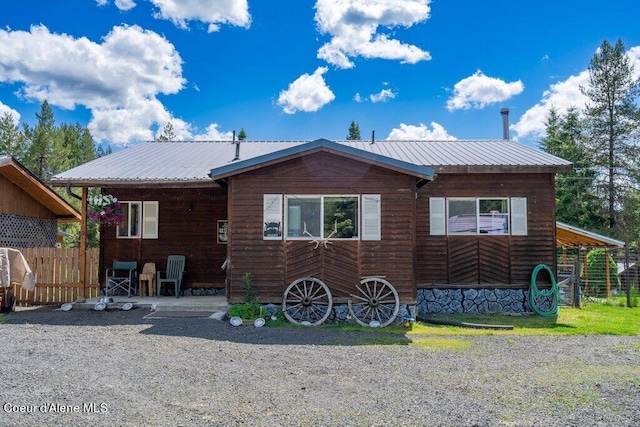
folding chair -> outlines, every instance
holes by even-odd
[[[106,282],[105,295],[120,295],[126,293],[130,298],[132,294],[136,295],[137,275],[137,262],[121,261],[114,261],[112,268],[107,268],[105,276],[106,278]]]

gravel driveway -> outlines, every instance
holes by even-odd
[[[383,330],[355,333],[321,327],[235,328],[224,322],[203,318],[143,319],[149,310],[95,312],[86,309],[63,312],[49,307],[11,313],[0,327],[0,364],[1,368],[0,423],[4,426],[210,426],[281,426],[383,426],[633,426],[640,422],[640,337],[588,336],[560,337],[445,337],[419,337],[412,343],[387,336]],[[371,345],[373,339],[393,345]]]

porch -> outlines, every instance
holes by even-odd
[[[222,312],[226,313],[228,309],[228,303],[225,296],[187,296],[178,298],[166,296],[161,297],[113,296],[113,302],[107,304],[107,309],[116,310],[122,309],[123,305],[130,302],[135,308],[150,309],[157,311],[205,312]],[[87,298],[85,302],[74,302],[71,309],[94,309],[95,305],[100,301],[100,296],[93,298]]]

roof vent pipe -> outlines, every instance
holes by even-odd
[[[509,132],[509,109],[507,108],[501,108],[500,112],[502,116],[503,128],[503,138],[504,140],[508,140],[510,139]]]
[[[372,144],[376,143],[375,142],[375,130],[372,130],[371,143]]]
[[[234,161],[239,160],[240,158],[240,140],[236,141],[236,133],[234,129],[233,134],[233,142],[235,145],[235,156],[233,160]]]

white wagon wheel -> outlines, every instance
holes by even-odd
[[[379,322],[379,327],[385,327],[394,321],[399,311],[399,299],[397,291],[389,282],[382,278],[372,277],[361,279],[360,285],[356,285],[357,294],[351,294],[352,299],[348,300],[349,311],[357,323],[364,326],[370,326],[370,321]]]
[[[331,293],[327,286],[319,279],[311,277],[304,277],[296,280],[289,285],[284,293],[282,307],[283,313],[286,319],[293,323],[299,323],[308,322],[312,325],[319,325],[327,319],[331,312],[333,302]]]

